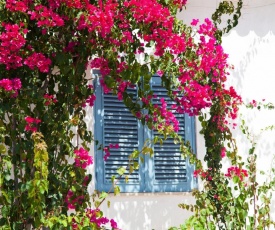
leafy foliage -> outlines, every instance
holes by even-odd
[[[238,229],[269,229],[275,226],[275,222],[271,220],[270,212],[272,203],[272,194],[275,190],[274,163],[274,159],[269,169],[264,172],[259,172],[257,165],[257,145],[256,140],[265,132],[274,130],[274,126],[270,126],[263,128],[260,134],[256,136],[251,133],[244,120],[242,120],[241,130],[245,134],[251,145],[246,160],[242,160],[241,156],[237,155],[235,163],[236,166],[228,168],[227,173],[220,171],[216,171],[210,179],[210,175],[209,170],[200,169],[196,171],[194,175],[201,178],[204,184],[202,191],[194,190],[193,195],[196,199],[195,205],[179,204],[179,207],[194,212],[194,213],[179,229]],[[271,103],[257,103],[255,100],[246,107],[250,109],[257,109],[261,108],[270,109],[275,109]],[[259,173],[265,176],[266,181],[260,183],[257,177]],[[229,151],[225,154],[230,157],[231,153]],[[213,183],[216,184],[213,190]],[[170,228],[174,230],[179,228]]]
[[[207,150],[205,158],[209,169],[204,172],[206,193],[194,193],[197,199],[197,206],[191,207],[199,215],[188,224],[200,228],[211,212],[216,213],[208,224],[211,229],[215,222],[224,227],[231,217],[219,214],[215,211],[238,213],[243,220],[246,214],[239,209],[229,210],[230,205],[236,201],[239,206],[245,204],[245,198],[241,197],[237,200],[227,200],[226,196],[218,200],[215,196],[221,189],[226,190],[228,178],[221,177],[221,151],[226,151],[225,142],[231,150],[228,154],[235,166],[239,164],[235,144],[230,131],[230,122],[236,118],[241,99],[232,86],[228,88],[224,85],[229,75],[227,57],[221,45],[221,34],[236,26],[242,5],[240,0],[235,12],[232,3],[222,2],[213,16],[213,23],[208,18],[203,22],[194,19],[190,26],[176,19],[176,13],[185,7],[186,0],[135,0],[123,1],[107,0],[103,1],[73,0],[9,0],[0,2],[0,130],[0,187],[0,207],[1,211],[0,224],[5,229],[22,229],[48,227],[52,229],[99,229],[109,222],[113,229],[117,229],[116,222],[105,218],[99,207],[106,198],[106,193],[97,191],[93,194],[88,194],[87,187],[92,178],[85,170],[93,162],[88,153],[94,138],[85,121],[88,106],[92,107],[96,99],[94,93],[93,80],[87,72],[91,69],[99,69],[101,73],[100,82],[105,93],[110,92],[116,95],[143,124],[158,131],[161,136],[146,143],[141,151],[134,151],[129,158],[129,169],[119,168],[117,171],[119,179],[140,166],[135,162],[138,158],[142,161],[144,154],[153,155],[151,144],[161,142],[171,135],[180,145],[184,157],[189,157],[191,163],[196,164],[198,170],[202,170],[202,164],[197,160],[189,146],[178,135],[178,122],[172,112],[167,109],[165,100],[161,99],[159,104],[154,105],[151,100],[154,96],[150,86],[151,77],[156,73],[161,77],[162,84],[168,91],[169,97],[175,101],[174,110],[194,116],[198,116],[203,128],[201,132],[205,136]],[[216,27],[224,13],[234,13],[233,19],[222,32]],[[241,177],[234,176],[233,181],[241,192],[245,191]],[[127,88],[136,86],[139,94],[136,98],[127,93]],[[102,146],[98,143],[98,147],[105,151],[106,161],[113,146]],[[119,192],[115,175],[113,178],[115,194]],[[243,168],[238,166],[230,171],[239,172]],[[71,215],[67,215],[68,209],[74,210]],[[204,109],[209,109],[210,113],[203,113]],[[198,34],[199,40],[193,39]],[[227,191],[229,198],[231,193]]]

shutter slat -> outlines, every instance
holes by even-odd
[[[107,160],[104,165],[104,179],[106,183],[111,183],[111,179],[113,175],[117,175],[117,169],[120,167],[128,167],[129,161],[128,157],[134,150],[138,148],[138,122],[136,118],[132,115],[126,107],[123,102],[118,100],[116,95],[108,94],[103,94],[103,101],[104,105],[103,107],[104,111],[103,122],[104,126],[103,131],[104,141],[104,145],[107,146],[110,144],[119,144],[119,149],[110,149],[110,156]],[[128,176],[128,184],[139,184],[139,171],[135,171]],[[118,181],[118,184],[124,184],[125,182],[123,179]],[[131,92],[135,92],[135,90],[130,89]]]
[[[186,182],[187,180],[186,165],[186,161],[181,157],[180,148],[179,144],[174,144],[174,140],[171,138],[169,138],[163,142],[163,145],[155,144],[154,147],[154,169],[155,183],[165,183],[170,182],[175,183]],[[160,100],[162,98],[164,98],[167,104],[167,108],[171,110],[171,107],[174,103],[167,94],[167,90],[160,85],[153,84],[152,88],[156,96],[153,100],[153,104],[161,105]],[[180,134],[183,138],[185,134],[185,121],[184,114],[179,114],[172,110],[176,117],[179,122],[179,136]],[[152,135],[159,135],[155,130]]]

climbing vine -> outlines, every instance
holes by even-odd
[[[99,206],[106,199],[107,193],[99,191],[89,194],[87,188],[92,178],[87,169],[93,164],[93,159],[90,155],[91,145],[94,141],[92,132],[85,122],[86,115],[96,100],[90,69],[97,69],[101,71],[100,83],[104,93],[110,92],[117,96],[143,124],[159,132],[160,137],[152,142],[161,142],[170,135],[181,144],[182,154],[197,166],[197,176],[204,176],[206,188],[210,188],[206,193],[194,192],[198,202],[203,198],[211,203],[214,210],[230,211],[224,200],[217,198],[221,185],[226,186],[226,178],[221,176],[222,156],[225,152],[235,166],[229,170],[227,178],[233,179],[239,190],[243,191],[243,177],[247,176],[243,168],[238,166],[239,162],[236,146],[230,131],[234,124],[242,100],[233,87],[226,87],[230,66],[227,61],[228,56],[221,45],[221,35],[237,25],[242,6],[242,0],[235,6],[231,2],[223,1],[217,9],[212,18],[201,21],[194,19],[189,26],[176,18],[176,13],[186,7],[186,0],[129,0],[125,1],[107,0],[57,0],[9,0],[0,2],[0,139],[0,207],[1,211],[0,224],[5,229],[39,229],[45,227],[53,229],[99,229],[108,224],[114,229],[118,228],[116,221],[105,218]],[[197,117],[201,123],[207,151],[205,157],[208,169],[204,170],[188,145],[178,135],[179,124],[175,116],[167,107],[167,103],[162,98],[158,104],[152,105],[153,92],[149,86],[153,74],[158,74],[171,99],[175,102],[173,109],[178,113],[184,113]],[[138,168],[134,159],[143,154],[154,155],[148,141],[141,151],[134,151],[130,157],[130,166],[126,169],[117,169],[120,178]],[[233,18],[223,30],[218,28],[223,14],[233,14]],[[214,220],[224,228],[228,220],[227,216],[214,213]],[[106,160],[110,154],[110,149],[119,147],[115,143],[111,146],[102,146],[98,146],[104,151]],[[126,91],[135,85],[138,95],[134,97]]]

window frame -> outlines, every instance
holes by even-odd
[[[172,182],[156,183],[155,179],[154,162],[154,156],[144,155],[144,163],[139,162],[140,167],[138,171],[139,183],[125,183],[124,179],[122,178],[119,184],[121,192],[131,193],[134,192],[140,193],[163,192],[190,192],[192,189],[197,188],[197,179],[193,177],[194,165],[191,165],[188,159],[185,159],[187,178],[186,182]],[[104,126],[103,121],[104,116],[103,105],[103,91],[99,81],[100,73],[98,70],[93,72],[95,78],[94,83],[96,95],[96,100],[94,108],[94,116],[95,122],[94,128],[95,140],[104,145],[103,130]],[[104,165],[105,163],[103,159],[104,154],[103,150],[97,150],[98,146],[95,145],[95,185],[97,190],[109,192],[112,185],[111,183],[105,183]],[[184,117],[185,126],[184,133],[184,139],[189,142],[194,152],[196,152],[195,127],[195,118],[185,114]],[[144,128],[139,120],[137,120],[138,128],[138,147],[140,151],[145,140],[153,137],[153,131],[148,129],[148,127]],[[160,80],[152,80],[152,86],[155,84],[160,85],[161,78],[156,78]]]

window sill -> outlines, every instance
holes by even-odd
[[[108,194],[111,196],[116,197],[122,196],[120,197],[127,197],[144,196],[149,196],[147,197],[154,196],[192,196],[192,192],[143,192],[145,193],[140,192],[126,193],[128,192],[124,193],[121,193],[117,195],[115,195],[112,193]]]

